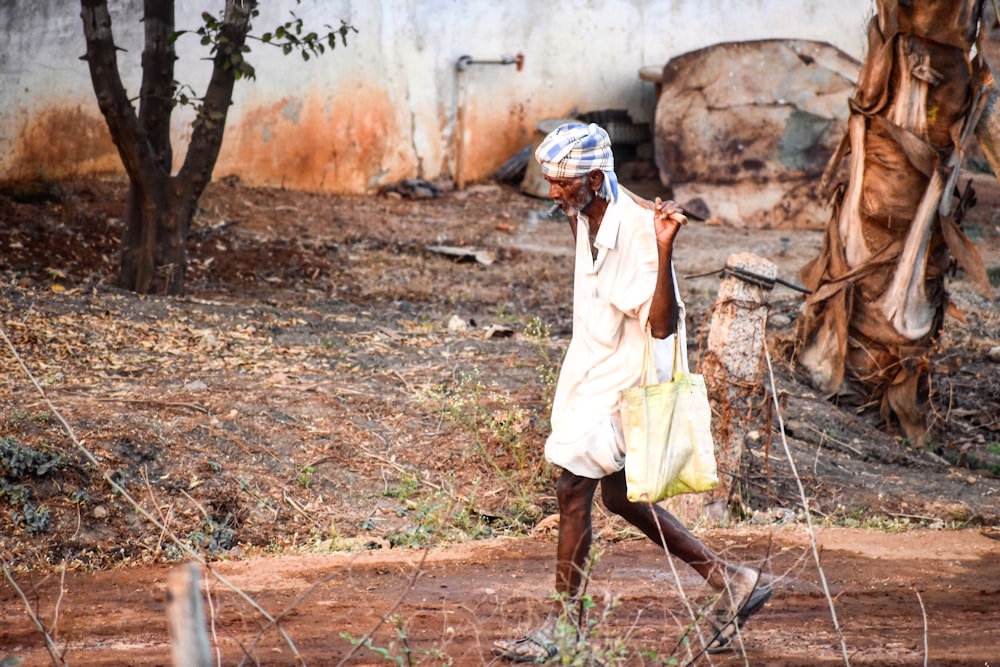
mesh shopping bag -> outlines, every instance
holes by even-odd
[[[652,339],[647,330],[643,377],[640,385],[620,392],[619,406],[626,447],[625,466],[628,499],[638,502],[656,502],[678,494],[704,492],[712,489],[719,483],[711,425],[711,411],[703,376],[690,373],[687,360],[684,314],[682,309],[679,319],[675,343],[672,379],[666,382],[657,382],[653,356]]]

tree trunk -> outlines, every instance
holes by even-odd
[[[154,178],[150,184],[152,189],[140,190],[133,181],[130,185],[127,198],[125,225],[117,286],[140,293],[180,294],[183,290],[186,265],[186,239],[191,217],[188,208],[180,198],[170,195],[167,189],[161,187],[163,179],[170,186],[172,179]]]
[[[243,49],[256,5],[255,0],[227,0],[224,20],[218,29],[212,76],[195,121],[186,158],[176,177],[171,176],[173,157],[170,139],[170,116],[175,103],[174,63],[177,57],[173,45],[175,36],[173,0],[144,0],[145,45],[142,57],[143,76],[140,91],[140,112],[136,112],[121,81],[107,0],[81,0],[81,13],[87,45],[86,55],[97,100],[130,181],[127,201],[118,286],[138,292],[176,294],[182,292],[186,265],[186,237],[199,199],[209,182],[221,147],[225,123],[236,79],[243,74]]]
[[[878,405],[886,421],[895,420],[913,443],[922,440],[928,429],[926,403],[930,357],[942,324],[947,303],[944,279],[953,259],[981,286],[990,287],[979,255],[960,229],[962,217],[975,198],[969,186],[961,194],[957,188],[959,169],[985,101],[989,70],[979,57],[971,58],[984,0],[913,0],[878,0],[878,13],[869,24],[868,51],[850,107],[847,133],[824,175],[823,187],[835,180],[839,164],[848,157],[846,181],[834,185],[834,210],[820,255],[802,270],[803,282],[811,289],[797,333],[798,361],[807,369],[816,388],[856,405]]]

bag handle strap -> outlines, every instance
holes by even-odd
[[[671,262],[671,271],[673,279],[675,301],[676,301],[678,309],[678,317],[675,335],[672,375],[675,376],[679,373],[689,374],[690,372],[687,356],[686,323],[686,310],[679,291],[679,287],[673,265]]]
[[[673,264],[671,262],[671,272],[673,277],[674,295],[678,308],[678,318],[676,330],[674,337],[674,350],[672,372],[672,377],[679,373],[690,374],[687,356],[686,327],[686,317],[685,306],[681,298]],[[647,322],[643,363],[643,376],[641,382],[641,386],[656,384],[659,380],[656,373],[654,351],[654,340]]]
[[[643,358],[643,374],[640,382],[640,386],[654,385],[658,383],[658,379],[655,366],[654,347],[653,338],[651,334],[650,327],[647,325],[645,333],[645,346]]]

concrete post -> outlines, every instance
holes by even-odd
[[[763,381],[766,365],[764,359],[764,340],[768,308],[768,296],[775,283],[778,267],[767,259],[748,253],[737,253],[729,256],[713,309],[706,350],[695,370],[704,376],[713,413],[713,427],[720,483],[712,492],[677,497],[668,501],[671,511],[688,523],[700,521],[727,523],[729,505],[743,502],[745,480],[741,463],[747,431],[761,428],[766,412],[766,385]]]
[[[167,578],[167,610],[170,628],[172,661],[173,667],[212,667],[213,663],[210,645],[205,623],[205,618],[201,587],[201,568],[196,562],[188,562],[171,570]]]

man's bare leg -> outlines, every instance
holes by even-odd
[[[669,553],[681,559],[702,575],[713,589],[719,592],[728,592],[727,606],[735,608],[752,590],[757,578],[751,569],[727,563],[689,531],[679,520],[659,505],[633,502],[627,499],[627,489],[624,470],[604,478],[601,482],[602,500],[609,511],[621,516],[644,533],[650,540],[666,548]]]
[[[556,570],[556,590],[562,599],[556,601],[548,616],[539,627],[520,639],[495,641],[493,645],[494,655],[519,662],[542,662],[555,656],[558,651],[554,639],[558,619],[567,604],[575,600],[579,592],[592,540],[592,504],[599,480],[586,478],[564,471],[557,482],[557,496],[560,514]]]
[[[599,480],[582,477],[564,470],[557,482],[557,496],[560,514],[559,523],[555,588],[557,593],[569,599],[575,598],[579,590],[592,542],[592,510],[593,500]]]

